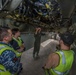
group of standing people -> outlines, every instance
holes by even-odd
[[[74,37],[71,33],[67,32],[65,33],[59,34],[58,32],[57,37],[57,39],[59,42],[58,46],[59,44],[59,48],[57,48],[61,50],[57,50],[49,55],[47,61],[42,68],[44,69],[45,73],[45,75],[69,75],[67,74],[72,75],[71,69],[74,61],[74,52],[75,51],[71,50],[71,45],[72,45],[74,41]],[[41,28],[36,28],[35,34],[34,35],[35,39],[34,46],[33,57],[35,58],[39,57],[40,44],[41,36]]]
[[[4,27],[0,28],[0,75],[19,75],[23,68],[22,67],[22,63],[20,61],[22,53],[26,50],[25,49],[24,43],[20,36],[20,32],[18,28],[15,28],[11,29],[8,27]],[[34,49],[33,53],[33,57],[36,58],[39,56],[40,43],[41,37],[41,28],[36,28],[36,31],[34,35],[35,37]]]
[[[22,52],[26,51],[25,50],[24,42],[22,40],[20,36],[20,32],[19,29],[15,28],[14,27],[11,31],[11,29],[7,27],[8,28],[1,28],[0,31],[0,75],[19,75],[20,71],[21,73],[22,67],[22,63],[20,63],[20,59],[21,59]],[[73,35],[72,35],[69,33],[64,33],[59,35],[60,37],[59,43],[60,49],[59,51],[55,51],[54,53],[50,54],[47,61],[43,67],[44,70],[46,75],[68,75],[68,73],[69,73],[73,63],[74,59],[74,53],[72,49],[71,51],[71,44],[73,43],[74,39]],[[41,38],[41,28],[36,28],[35,35],[34,33],[35,40],[34,44],[33,57],[35,59],[39,57],[40,44]]]
[[[23,51],[24,51],[25,47],[23,42],[21,38],[20,37],[20,33],[19,29],[15,28],[14,27],[11,31],[11,29],[7,27],[3,28],[0,28],[0,75],[19,75],[20,71],[21,73],[22,67],[22,63],[20,63],[20,59]]]

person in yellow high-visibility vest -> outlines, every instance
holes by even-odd
[[[0,75],[13,75],[8,71],[7,71],[5,67],[2,65],[0,65]]]
[[[45,75],[68,75],[69,72],[72,66],[74,59],[74,54],[73,49],[72,51],[70,47],[74,40],[73,34],[72,36],[70,33],[64,33],[60,35],[60,39],[59,43],[60,41],[60,46],[61,50],[60,51],[56,51],[55,53],[50,54],[46,63],[43,68],[44,68],[45,72]]]
[[[18,52],[22,54],[23,51],[25,51],[25,48],[24,43],[20,36],[20,32],[18,28],[13,28],[12,30],[13,38],[11,42],[10,43],[14,49]]]
[[[17,55],[19,55],[18,60],[20,61],[21,60],[21,56],[22,54],[25,50],[24,42],[23,41],[20,36],[20,32],[18,28],[13,28],[12,31],[13,37],[11,42],[10,43],[11,45],[14,49],[15,50]]]
[[[12,33],[12,30],[8,27],[3,27],[0,29],[7,29],[7,30],[13,37]],[[14,49],[15,52],[17,57],[21,57],[22,53],[19,52]],[[8,43],[11,44],[11,41]],[[13,39],[13,38],[12,37],[12,39]]]
[[[12,33],[9,33],[7,28],[3,28],[5,29],[1,29],[0,32],[0,75],[14,75],[19,74],[22,68],[22,65],[19,61],[15,51],[11,46],[9,43],[12,39]]]

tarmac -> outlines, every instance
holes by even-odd
[[[33,48],[32,48],[28,50],[23,53],[21,58],[21,62],[23,65],[23,69],[21,73],[19,74],[22,75],[45,75],[44,70],[42,68],[46,61],[48,56],[49,56],[50,52],[51,54],[52,52],[50,49],[50,45],[49,45],[45,47],[40,46],[42,47],[40,47],[39,58],[35,60],[34,58],[33,60]],[[76,75],[75,69],[76,71],[76,60],[75,58],[75,62],[73,66],[72,71],[73,71],[71,75]]]

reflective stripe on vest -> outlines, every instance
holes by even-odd
[[[69,73],[69,70],[65,71],[67,72],[61,72],[55,70],[55,69],[52,69],[56,74],[60,75],[64,75]]]
[[[60,54],[62,55],[62,64],[66,64],[66,61],[64,53],[61,51],[60,50]]]

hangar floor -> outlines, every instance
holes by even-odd
[[[34,60],[32,56],[33,48],[29,49],[29,50],[24,52],[22,56],[21,62],[23,63],[23,70],[20,75],[44,75],[44,71],[43,71],[42,67],[46,60],[46,59],[50,52],[50,49],[46,48],[45,49],[43,48],[40,49],[40,55],[39,53],[40,57],[40,58],[36,60]]]

